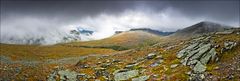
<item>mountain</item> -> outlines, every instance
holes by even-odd
[[[175,33],[173,32],[166,32],[155,30],[148,28],[137,28],[135,29],[130,29],[130,31],[143,31],[147,32],[158,35],[165,36]]]
[[[210,33],[220,32],[230,28],[232,28],[232,27],[216,23],[207,21],[202,21],[204,22],[200,22],[191,26],[185,28],[180,30],[176,31],[177,32],[172,35],[175,36],[187,36],[185,37],[190,36],[205,34]]]

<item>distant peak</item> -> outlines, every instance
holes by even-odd
[[[202,21],[199,23],[213,23],[215,22],[209,21]]]
[[[199,22],[199,24],[207,24],[205,25],[210,24],[218,24],[218,23],[210,21],[201,21],[203,22]]]

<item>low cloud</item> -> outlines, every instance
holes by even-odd
[[[3,43],[7,43],[12,42],[8,39],[15,38],[20,40],[25,39],[44,37],[45,39],[44,43],[49,44],[53,44],[58,42],[61,41],[64,36],[68,35],[70,30],[75,29],[79,27],[85,29],[94,31],[93,35],[91,36],[82,36],[84,41],[85,40],[94,40],[101,39],[112,36],[115,32],[116,31],[126,31],[133,28],[150,28],[162,31],[175,31],[179,29],[183,28],[204,20],[213,21],[223,23],[220,21],[214,20],[203,16],[199,16],[194,18],[193,17],[189,17],[185,15],[173,8],[169,7],[160,11],[154,11],[150,9],[148,10],[143,11],[137,10],[130,10],[126,9],[123,13],[118,14],[104,13],[100,13],[99,15],[93,16],[86,16],[73,19],[64,17],[63,16],[47,17],[36,16],[22,15],[18,15],[14,14],[14,15],[2,18],[1,19],[1,42]],[[239,26],[239,23],[229,22],[224,22],[224,24],[230,25]]]

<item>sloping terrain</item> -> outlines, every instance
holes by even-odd
[[[148,28],[138,28],[134,29],[130,29],[129,31],[143,31],[154,34],[162,36],[165,36],[173,34],[175,32],[166,32],[155,30]]]
[[[80,61],[75,65],[66,69],[59,69],[54,71],[53,73],[61,75],[51,75],[48,80],[52,80],[59,79],[63,80],[66,79],[94,80],[98,80],[102,81],[109,80],[116,80],[114,81],[124,80],[141,81],[150,80],[148,81],[155,80],[174,81],[179,80],[184,81],[188,80],[192,81],[211,80],[217,81],[222,80],[239,80],[240,78],[239,71],[240,73],[239,66],[239,45],[240,39],[239,30],[237,30],[230,34],[215,34],[203,35],[197,38],[192,38],[187,41],[182,41],[177,42],[177,44],[173,46],[169,45],[168,47],[163,48],[159,46],[154,46],[146,47],[143,49],[133,49],[127,52],[105,56],[95,57],[90,57]],[[77,78],[73,78],[68,75],[76,75]],[[61,74],[61,72],[65,72],[70,74]],[[63,78],[63,76],[69,76],[69,78]],[[179,56],[182,52],[184,56]],[[232,65],[230,69],[228,65]],[[60,78],[53,78],[54,76]],[[224,61],[227,59],[229,61]]]
[[[76,47],[80,47],[97,48],[109,48],[117,50],[124,50],[132,48],[148,46],[148,45],[152,45],[156,43],[160,40],[161,40],[161,36],[154,34],[143,31],[125,31],[127,32],[123,32],[115,35],[109,38],[104,39],[100,40],[89,41],[83,42],[78,42],[63,44],[66,45]]]

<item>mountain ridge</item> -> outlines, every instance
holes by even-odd
[[[225,25],[220,24],[213,22],[207,21],[203,21],[201,22],[200,22],[196,24],[189,26],[180,30],[176,31],[177,32],[172,35],[175,36],[186,36],[184,37],[188,36],[192,36],[196,35],[205,34],[219,32],[232,28],[233,28],[233,27]]]

